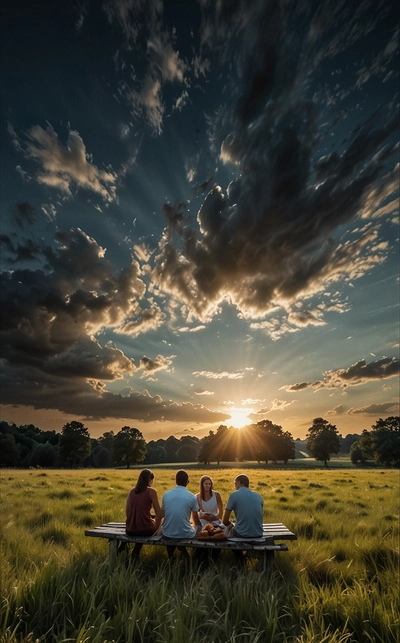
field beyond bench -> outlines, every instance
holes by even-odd
[[[237,551],[256,552],[265,571],[271,571],[273,567],[274,555],[275,551],[288,551],[288,546],[283,543],[278,543],[274,541],[289,540],[297,540],[297,536],[281,523],[263,524],[263,537],[254,539],[231,538],[220,541],[194,539],[171,539],[164,536],[136,537],[127,535],[125,531],[125,523],[110,522],[85,531],[85,536],[103,538],[107,538],[109,542],[109,562],[111,571],[115,568],[120,543],[128,543],[169,547],[205,549],[211,551],[215,549]]]

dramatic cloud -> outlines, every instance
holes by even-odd
[[[138,53],[141,45],[140,36],[146,35],[147,48],[143,74],[130,74],[120,81],[119,94],[131,107],[133,113],[137,118],[144,114],[145,118],[156,133],[160,134],[162,130],[164,113],[166,108],[163,93],[163,89],[167,83],[182,85],[188,65],[180,58],[179,52],[174,48],[174,35],[162,28],[163,3],[158,1],[154,2],[144,2],[140,0],[111,0],[104,5],[110,23],[116,22],[122,30],[126,39],[123,53],[119,52],[115,59],[121,73],[129,66],[130,54],[131,50]],[[181,91],[179,95],[171,105],[172,109],[181,109],[188,98],[187,90]],[[140,88],[136,88],[139,82]]]
[[[399,415],[399,401],[391,402],[375,404],[371,404],[364,407],[357,408],[353,408],[349,409],[348,414],[351,415],[362,415],[375,417],[383,417],[391,415]]]
[[[35,248],[36,253],[46,260],[46,269],[33,271],[23,270],[1,273],[1,301],[3,313],[1,327],[1,357],[9,367],[25,364],[45,373],[59,373],[66,377],[76,376],[112,380],[134,372],[136,368],[131,360],[109,343],[102,347],[95,337],[104,327],[117,328],[131,316],[139,316],[141,312],[141,302],[146,289],[139,275],[139,266],[134,260],[129,267],[116,272],[110,262],[105,259],[105,252],[95,241],[80,230],[57,234],[58,245],[56,249],[46,246]]]
[[[22,403],[31,406],[35,409],[56,409],[67,414],[73,414],[85,420],[100,420],[106,418],[124,418],[146,423],[151,422],[159,422],[214,423],[226,421],[230,416],[224,413],[214,412],[199,404],[194,404],[189,402],[177,403],[170,400],[163,400],[159,395],[151,396],[148,391],[134,391],[125,396],[109,393],[99,382],[65,378],[52,375],[37,374],[40,378],[34,376],[34,369],[15,369],[11,375],[1,372],[1,384],[5,402],[17,406]]]
[[[396,274],[399,170],[398,159],[398,31],[392,2],[347,3],[343,0],[296,1],[200,0],[178,8],[161,0],[84,0],[71,11],[54,16],[59,42],[35,48],[32,43],[46,34],[47,24],[37,21],[34,38],[21,20],[17,39],[8,36],[6,46],[12,68],[6,79],[6,105],[10,120],[6,142],[5,215],[0,241],[2,252],[0,350],[3,404],[53,409],[86,418],[123,418],[146,422],[222,423],[231,417],[188,401],[206,395],[212,408],[231,408],[232,414],[253,411],[252,422],[297,402],[280,399],[277,387],[290,380],[291,361],[312,354],[299,381],[281,388],[291,392],[333,390],[375,382],[373,401],[385,400],[382,384],[399,374],[399,360],[369,353],[393,349],[395,319],[394,282]],[[327,412],[340,417],[392,412],[394,402],[349,409],[342,404]],[[325,371],[337,341],[341,342],[334,364],[352,364],[345,368]],[[45,57],[55,56],[53,67],[64,71],[53,81]],[[300,403],[291,421],[297,432],[302,425]],[[42,70],[40,89],[31,69]],[[76,49],[65,58],[72,35]],[[357,360],[368,353],[374,361]]]
[[[350,10],[334,11],[339,23],[332,23],[332,3],[322,2],[313,23],[308,42],[299,38],[309,9],[298,6],[291,13],[277,3],[237,3],[226,12],[227,6],[223,1],[210,18],[210,3],[204,1],[203,40],[223,57],[236,48],[240,92],[230,119],[231,132],[220,141],[222,161],[235,167],[238,175],[225,189],[217,185],[211,189],[197,213],[198,228],[170,217],[160,243],[152,276],[162,289],[186,304],[188,313],[205,321],[216,314],[224,300],[235,305],[243,316],[253,319],[263,317],[277,305],[289,312],[288,333],[304,325],[323,325],[323,310],[300,313],[292,309],[295,302],[322,293],[331,284],[349,282],[359,278],[386,259],[390,246],[379,237],[379,228],[371,224],[363,230],[355,231],[357,219],[377,217],[385,200],[394,198],[398,183],[396,171],[385,171],[396,151],[395,132],[399,121],[392,104],[368,116],[349,136],[345,146],[326,153],[327,139],[335,133],[336,122],[327,123],[321,133],[319,109],[307,75],[312,68],[317,83],[326,74],[325,65],[365,35]],[[341,230],[346,223],[349,231],[346,238]],[[344,28],[349,38],[338,37]],[[380,17],[374,10],[374,21]]]
[[[37,124],[29,130],[26,136],[20,143],[26,158],[34,160],[40,168],[36,175],[38,181],[49,186],[56,188],[70,197],[74,187],[87,189],[98,194],[107,202],[115,200],[116,192],[115,186],[117,177],[113,169],[102,170],[93,164],[81,137],[77,131],[69,130],[66,145],[62,144],[53,128],[49,125],[45,130]]]
[[[364,384],[370,381],[379,381],[398,376],[400,372],[400,359],[384,357],[368,364],[365,360],[360,360],[346,369],[339,369],[335,371],[326,371],[322,380],[312,383],[304,382],[282,387],[282,389],[292,392],[304,390],[307,388],[313,388],[317,390],[326,389],[345,388],[349,386],[356,386]]]
[[[144,370],[143,376],[147,376],[147,375],[156,371],[163,370],[169,371],[172,363],[175,356],[168,357],[164,357],[158,354],[154,361],[146,356],[143,356],[140,361],[140,367]]]
[[[134,319],[128,319],[115,330],[116,333],[128,335],[132,337],[136,337],[151,330],[155,330],[164,323],[166,317],[157,304],[150,300],[149,301],[149,308],[138,308]]]

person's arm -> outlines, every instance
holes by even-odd
[[[157,493],[155,489],[151,488],[150,491],[153,509],[154,509],[156,519],[155,520],[155,530],[157,531],[160,526],[163,516],[163,512],[161,507],[160,506],[158,499]]]
[[[130,491],[127,497],[126,504],[126,520],[128,520],[129,515],[129,511],[130,499],[131,493]]]
[[[218,513],[216,517],[216,520],[221,520],[223,511],[223,506],[221,496],[219,492],[216,492],[217,505],[218,509]]]
[[[217,514],[205,513],[201,516],[201,518],[210,522],[213,522],[221,519],[223,510],[222,501],[219,492],[215,492],[215,494],[217,505]]]
[[[198,515],[198,511],[192,511],[192,520],[194,525],[197,526],[201,527],[201,523]]]
[[[230,522],[230,518],[231,510],[225,509],[224,516],[222,521],[225,526],[229,526],[233,523]]]

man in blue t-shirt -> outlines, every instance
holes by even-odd
[[[231,534],[233,536],[247,538],[258,538],[263,536],[263,507],[264,501],[260,494],[249,489],[249,479],[247,475],[241,474],[236,477],[234,482],[236,490],[230,494],[226,507],[223,519],[224,525],[233,527]],[[229,521],[231,511],[235,512],[236,522],[234,525]]]
[[[189,477],[186,471],[181,470],[176,473],[176,487],[165,492],[162,499],[162,504],[161,511],[164,521],[162,525],[162,535],[168,538],[179,539],[194,539],[201,528],[200,520],[198,516],[199,506],[196,496],[188,490],[186,488],[189,482]],[[167,549],[169,558],[171,558],[176,546],[168,546]],[[183,555],[188,555],[185,547],[178,547]],[[191,522],[192,516],[193,525]]]

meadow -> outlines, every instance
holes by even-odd
[[[250,558],[244,569],[238,569],[231,552],[224,552],[217,564],[202,570],[193,562],[188,569],[178,562],[170,566],[163,547],[144,547],[138,564],[128,565],[123,553],[116,570],[109,574],[106,540],[84,537],[84,530],[108,521],[124,521],[126,495],[138,476],[136,470],[1,470],[1,587],[0,642],[5,643],[328,643],[396,643],[399,639],[399,508],[398,504],[399,472],[393,470],[323,469],[276,470],[254,468],[248,472],[252,488],[264,496],[264,522],[283,522],[299,539],[288,543],[289,551],[275,555],[275,570],[272,578],[266,579]],[[239,469],[212,468],[214,487],[219,490],[225,504]],[[161,498],[164,491],[173,486],[175,469],[157,467],[154,487]],[[210,470],[195,468],[190,470],[189,489],[197,494],[199,478]]]

